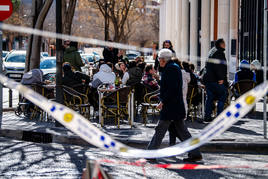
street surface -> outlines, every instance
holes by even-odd
[[[95,148],[91,148],[71,145],[51,144],[43,144],[28,142],[13,140],[1,137],[0,140],[0,178],[80,178],[87,159],[90,158],[98,158],[119,159],[110,153]],[[145,170],[147,178],[202,178],[206,179],[225,178],[268,178],[268,169],[228,169],[206,170],[171,170],[146,167]],[[247,165],[256,166],[263,165],[268,163],[268,155],[252,153],[253,154],[227,153],[203,153],[203,162],[198,164],[210,165],[214,164],[231,165]],[[109,164],[105,164],[104,169],[115,178],[143,178],[144,174],[141,167]],[[158,160],[158,163],[183,163],[181,159],[187,155],[182,156],[178,156],[176,160],[173,158]]]

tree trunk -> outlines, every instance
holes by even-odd
[[[32,51],[30,58],[30,70],[35,68],[39,68],[40,64],[40,50],[42,41],[42,37],[40,36],[35,36],[34,34],[32,41],[31,51]],[[46,0],[42,8],[42,9],[39,14],[35,25],[35,29],[43,30],[43,24],[49,10],[52,4],[53,0]]]
[[[62,0],[62,20],[63,34],[67,34],[69,35],[71,34],[72,24],[73,19],[75,11],[76,5],[77,0],[69,0],[69,3],[67,3],[66,2],[66,0]],[[68,4],[68,8],[67,5],[67,4]]]
[[[12,47],[14,38],[13,34],[10,34],[8,38],[8,48],[10,52],[13,48]]]
[[[31,12],[32,20],[32,28],[35,28],[36,23],[40,12],[43,6],[43,0],[32,0],[32,8]],[[31,34],[30,36],[29,34],[28,46],[26,55],[25,68],[25,72],[27,72],[31,69],[30,67],[32,52],[33,37],[35,37]]]

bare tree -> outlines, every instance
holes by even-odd
[[[113,40],[116,42],[125,41],[126,37],[126,33],[127,34],[131,33],[127,30],[131,30],[126,26],[130,26],[133,23],[140,17],[141,17],[140,13],[141,11],[140,10],[144,8],[145,4],[145,1],[129,0],[87,0],[91,3],[96,6],[99,10],[104,18],[109,18],[110,21],[107,22],[107,20],[104,22],[108,24],[106,24],[106,29],[109,24],[109,22],[111,22],[113,29],[114,36]],[[133,21],[131,23],[129,17],[133,17]],[[105,31],[106,34],[108,32],[107,29]]]
[[[62,0],[62,20],[63,34],[67,34],[70,35],[71,33],[72,27],[72,23],[76,7],[77,0]]]
[[[40,62],[40,55],[41,41],[42,37],[41,36],[31,35],[29,39],[27,52],[26,59],[26,64],[25,71],[28,71],[34,68],[39,68]],[[45,0],[47,1],[39,0],[32,0],[32,27],[36,29],[42,30],[43,28],[43,24],[47,15],[48,12],[53,2],[53,0]]]

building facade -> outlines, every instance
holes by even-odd
[[[264,19],[264,1],[262,0],[240,0],[240,9],[239,38],[239,55],[240,59],[246,59],[250,61],[257,59],[261,61],[262,63],[263,55],[263,45],[264,33],[263,29],[264,29],[263,25]]]
[[[246,59],[250,61],[257,59],[263,62],[263,34],[264,0],[162,0],[160,3],[160,44],[166,39],[171,40],[178,57],[182,60],[188,60],[196,64],[201,68],[204,67],[206,59],[214,41],[219,38],[223,38],[226,43],[226,55],[229,65],[229,73],[234,73],[238,64],[241,59]]]

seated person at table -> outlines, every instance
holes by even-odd
[[[236,83],[242,80],[254,80],[252,81],[256,82],[256,77],[255,73],[250,70],[250,66],[247,60],[242,60],[239,65],[239,69],[241,69],[235,73],[235,78],[234,83]]]
[[[73,88],[79,92],[84,92],[82,88],[80,87],[84,84],[88,84],[90,82],[90,78],[89,76],[82,73],[78,71],[74,72],[73,73],[72,68],[70,64],[68,63],[64,63],[63,65],[63,69],[64,75],[62,79],[63,86],[64,85]]]
[[[251,63],[251,67],[252,71],[254,71],[256,75],[256,85],[258,85],[262,83],[264,79],[264,73],[261,63],[256,59],[257,60],[253,60]],[[268,78],[268,72],[267,74],[267,80]]]
[[[125,63],[124,62],[120,62],[116,64],[115,67],[116,67],[116,71],[118,74],[121,80],[123,78],[124,74],[127,70],[127,67]]]
[[[132,86],[138,83],[140,83],[143,75],[143,68],[142,70],[143,65],[141,64],[140,63],[139,67],[135,61],[132,61],[129,63],[128,70],[124,75],[122,80],[122,84],[130,86]]]
[[[198,78],[196,76],[192,71],[190,68],[190,64],[186,61],[183,61],[182,64],[184,70],[190,74],[190,77],[191,79],[189,84],[193,86],[197,87],[198,82]]]
[[[104,83],[113,84],[114,84],[116,77],[115,73],[112,70],[112,64],[102,64],[100,67],[99,72],[96,73],[93,77],[92,86],[93,88],[97,88],[100,85]]]
[[[157,81],[155,77],[156,73],[156,72],[152,65],[147,65],[145,69],[145,73],[142,79],[143,84],[147,86],[153,91],[158,90],[159,88],[158,82]]]

